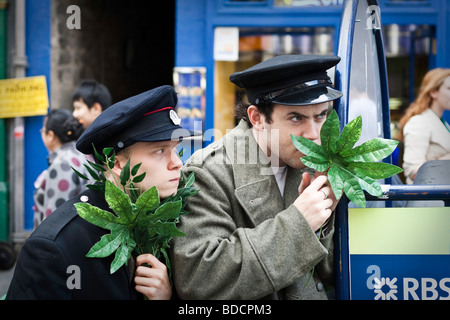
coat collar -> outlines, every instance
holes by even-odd
[[[284,204],[285,208],[286,208],[294,202],[299,195],[298,192],[298,188],[300,184],[302,177],[302,173],[308,170],[309,169],[302,169],[302,170],[291,168],[293,167],[288,167],[284,192]]]
[[[223,141],[227,154],[227,160],[232,164],[235,179],[236,189],[246,185],[263,181],[268,182],[272,177],[275,182],[270,166],[270,162],[268,158],[259,146],[254,137],[252,131],[244,120],[241,120],[237,127],[232,130],[229,134],[224,136]]]
[[[245,121],[241,120],[237,127],[233,129],[230,133],[224,136],[223,143],[227,153],[227,161],[230,161],[233,170],[235,185],[235,195],[241,205],[256,225],[270,218],[272,218],[279,212],[287,208],[298,196],[298,188],[301,178],[301,170],[288,167],[284,195],[284,201],[281,195],[268,158],[259,146],[254,137],[251,128],[249,128]]]

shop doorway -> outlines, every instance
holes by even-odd
[[[389,90],[389,102],[391,117],[391,134],[394,139],[398,133],[398,122],[406,109],[416,96],[422,80],[427,71],[435,67],[436,45],[436,38],[435,27],[431,25],[414,25],[416,24],[405,25],[391,24],[383,27],[388,78]]]
[[[283,54],[305,54],[332,55],[334,51],[335,42],[335,31],[334,27],[322,26],[318,27],[254,28],[239,28],[239,55],[237,61],[215,61],[214,80],[214,127],[217,133],[225,134],[227,130],[234,128],[237,122],[234,116],[234,108],[235,104],[242,101],[247,104],[247,99],[245,95],[245,90],[239,88],[229,81],[229,75],[235,72],[243,70],[272,57]],[[332,80],[334,75],[329,75]],[[215,139],[221,138],[216,135]]]
[[[71,108],[71,94],[82,79],[95,79],[106,85],[110,90],[114,103],[131,96],[164,84],[172,85],[172,71],[174,66],[175,28],[175,0],[159,1],[150,1],[130,0],[125,2],[116,0],[101,0],[95,1],[81,0],[71,1],[52,1],[52,8],[53,15],[52,24],[52,68],[51,95],[52,108]],[[69,16],[66,12],[68,5],[75,5],[79,7],[81,19],[80,30],[67,28],[66,23]]]

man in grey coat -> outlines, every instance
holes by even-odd
[[[327,299],[327,290],[333,286],[333,256],[334,210],[337,203],[326,176],[306,168],[301,161],[302,154],[293,146],[290,134],[302,136],[320,144],[320,130],[331,107],[331,101],[343,95],[332,88],[326,70],[335,66],[341,59],[333,56],[318,56],[286,55],[269,59],[243,71],[232,74],[229,79],[239,86],[245,88],[250,105],[238,105],[235,111],[237,116],[242,118],[237,127],[204,149],[197,151],[188,161],[183,171],[185,175],[195,172],[195,186],[201,191],[189,200],[187,208],[191,213],[182,217],[180,228],[188,236],[177,238],[172,244],[171,255],[175,288],[179,298],[187,299]]]

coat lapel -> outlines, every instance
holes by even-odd
[[[301,174],[302,174],[300,170],[289,167],[288,166],[288,171],[286,177],[285,187],[284,192],[284,205],[286,208],[293,203],[298,196],[298,188],[300,184],[301,178]]]
[[[268,158],[260,148],[255,139],[251,130],[242,119],[238,126],[229,134],[224,137],[224,145],[227,152],[228,161],[232,164],[233,168],[235,184],[235,196],[246,213],[252,222],[257,225],[266,220],[272,218],[279,212],[290,206],[298,196],[298,190],[302,177],[302,173],[306,171],[313,173],[313,170],[306,168],[301,170],[288,167],[283,198],[281,195]]]
[[[252,222],[257,225],[266,220],[272,218],[279,212],[284,210],[284,204],[271,168],[269,160],[259,147],[252,133],[245,122],[241,121],[237,127],[232,132],[224,137],[224,144],[227,151],[227,155],[233,167],[235,186],[235,196],[246,213]]]

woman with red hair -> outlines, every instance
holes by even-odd
[[[444,110],[450,110],[450,69],[437,68],[429,71],[425,76],[422,82],[417,98],[408,108],[400,121],[400,140],[404,140],[404,145],[403,168],[407,183],[412,184],[420,166],[426,162],[432,160],[439,160],[450,159],[450,127],[443,117]]]

